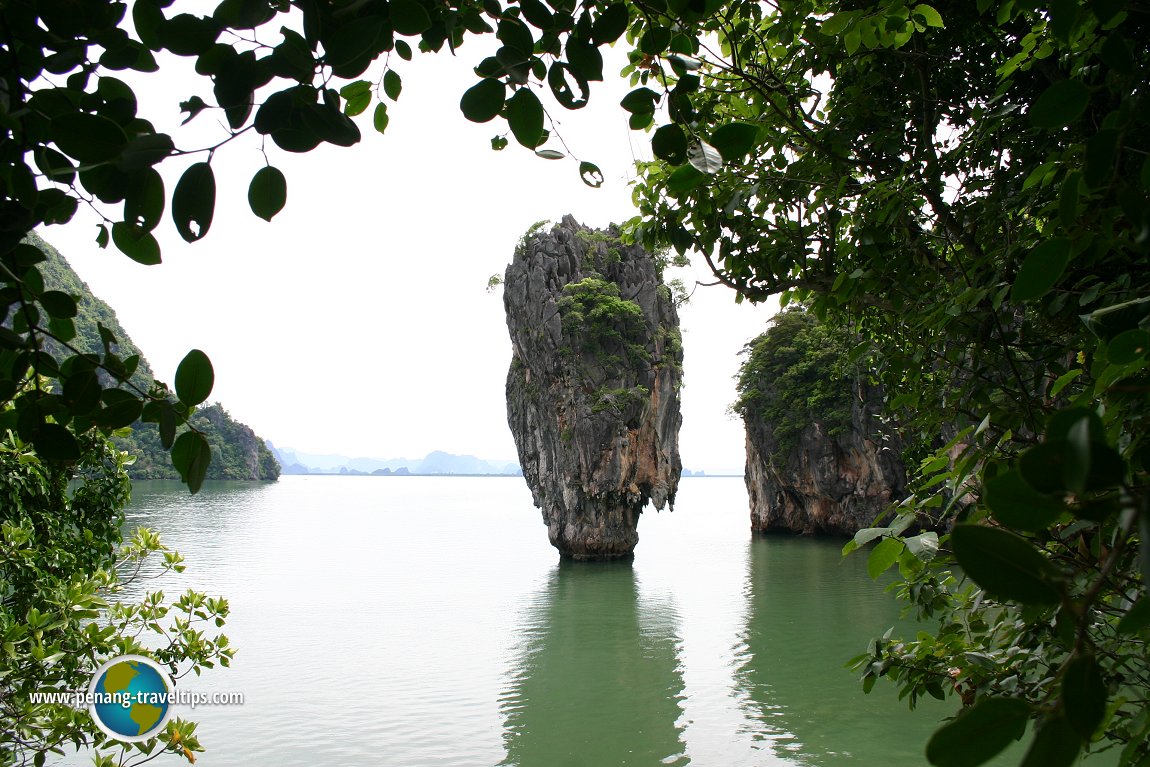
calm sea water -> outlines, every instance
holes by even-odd
[[[168,483],[138,483],[128,525],[154,527],[187,558],[187,573],[146,584],[172,594],[189,586],[230,599],[232,615],[225,630],[239,651],[233,666],[181,682],[189,690],[241,691],[244,705],[176,712],[200,722],[201,766],[359,764],[402,767],[538,767],[836,765],[898,767],[923,764],[924,741],[952,707],[932,701],[910,713],[887,684],[866,695],[843,663],[898,620],[898,605],[866,576],[864,557],[840,558],[840,542],[751,537],[744,484],[740,478],[683,479],[675,512],[644,512],[635,560],[630,564],[563,564],[549,543],[522,478],[345,477],[287,477],[266,486],[210,482],[197,497]]]

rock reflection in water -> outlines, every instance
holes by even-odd
[[[684,688],[678,651],[677,615],[670,601],[645,598],[629,562],[585,563],[562,562],[554,568],[525,614],[508,684],[500,699],[507,755],[502,764],[508,767],[613,767],[617,765],[687,765],[679,704]]]
[[[745,592],[748,600],[747,622],[736,680],[747,715],[767,748],[801,765],[915,765],[925,763],[923,747],[942,717],[952,712],[953,707],[933,700],[922,701],[914,713],[897,700],[897,688],[881,681],[870,695],[864,695],[856,675],[845,668],[845,661],[865,651],[869,640],[896,625],[905,633],[913,633],[913,625],[899,620],[900,605],[865,573],[866,555],[841,558],[841,542],[779,536],[757,536],[750,542]]]

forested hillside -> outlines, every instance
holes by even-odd
[[[102,352],[101,325],[117,339],[119,356],[128,367],[135,366],[131,379],[132,384],[145,391],[151,386],[154,376],[146,359],[119,322],[113,309],[92,293],[59,252],[34,232],[26,239],[47,255],[49,259],[40,265],[46,289],[65,292],[78,298],[78,312],[74,320],[76,335],[70,344],[83,353]],[[236,422],[219,403],[201,406],[190,420],[190,424],[205,435],[211,448],[212,457],[207,479],[250,480],[275,480],[280,474],[279,464],[263,440],[247,426]],[[133,479],[179,479],[179,474],[173,466],[168,453],[161,445],[158,424],[138,421],[113,439],[117,446],[135,456],[137,461],[127,470]]]

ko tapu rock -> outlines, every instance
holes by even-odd
[[[621,243],[616,230],[591,230],[568,216],[547,231],[538,225],[524,236],[504,277],[504,300],[513,353],[506,386],[508,418],[526,481],[548,529],[549,539],[565,558],[606,559],[630,557],[638,541],[637,522],[649,500],[658,510],[673,502],[681,470],[677,439],[681,421],[679,397],[682,378],[681,336],[671,290],[663,284],[661,260],[639,247]]]

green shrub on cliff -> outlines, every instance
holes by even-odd
[[[848,347],[845,332],[819,322],[803,307],[793,307],[772,317],[769,329],[746,345],[737,381],[738,398],[731,409],[748,422],[755,421],[769,426],[775,444],[774,457],[789,454],[796,446],[800,432],[812,423],[819,423],[830,438],[842,436],[849,430],[851,422],[851,399],[858,384],[846,370]]]

